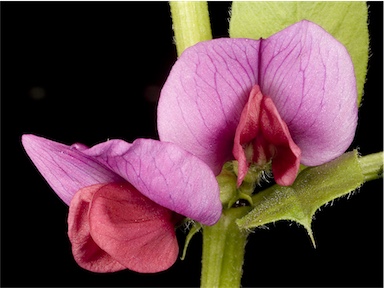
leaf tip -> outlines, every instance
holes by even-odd
[[[313,246],[314,249],[318,248],[317,247],[315,239],[313,233],[312,229],[310,229],[306,228],[306,229],[311,240],[311,242]]]
[[[318,248],[317,247],[313,232],[312,228],[311,227],[311,220],[309,219],[310,220],[305,222],[307,223],[303,223],[302,221],[299,222],[306,230],[310,239],[314,249]]]

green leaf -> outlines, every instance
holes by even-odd
[[[254,38],[252,39],[266,38],[292,24],[305,19],[318,24],[340,41],[348,49],[355,67],[355,73],[357,81],[358,97],[358,103],[360,103],[362,98],[364,85],[366,78],[368,60],[369,38],[367,21],[368,15],[368,10],[365,2],[279,2],[273,1],[253,2],[233,1],[229,31],[230,37],[235,38]]]
[[[255,228],[273,222],[281,220],[289,220],[294,221],[304,226],[308,232],[314,246],[315,244],[311,228],[311,224],[313,216],[318,209],[325,204],[335,199],[348,194],[362,185],[365,179],[365,174],[362,169],[363,165],[359,159],[357,150],[343,154],[338,158],[323,165],[304,169],[298,176],[296,180],[292,186],[286,187],[275,185],[253,196],[254,208],[245,216],[237,221],[238,226],[243,229]],[[379,157],[376,157],[376,164],[371,166],[375,166],[377,171],[382,171],[382,152]]]

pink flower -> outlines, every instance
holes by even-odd
[[[272,160],[272,169],[276,182],[281,185],[291,185],[295,179],[300,163],[310,166],[320,165],[341,155],[349,146],[353,139],[357,123],[357,94],[353,64],[345,47],[319,26],[307,21],[301,21],[266,39],[217,39],[199,43],[184,51],[173,67],[161,93],[158,109],[158,128],[160,140],[173,142],[206,162],[217,176],[225,162],[236,159],[239,163],[238,185],[240,185],[251,163],[261,166]]]
[[[51,187],[64,202],[70,206],[68,218],[68,233],[72,246],[72,252],[77,263],[83,268],[96,272],[112,272],[127,268],[139,272],[157,272],[167,269],[176,261],[178,253],[178,245],[175,233],[175,225],[182,219],[182,215],[207,225],[213,225],[220,218],[222,206],[219,197],[219,188],[213,172],[203,161],[173,144],[147,139],[138,139],[131,144],[120,140],[111,140],[89,148],[81,144],[69,146],[32,135],[23,135],[22,142],[28,155]]]

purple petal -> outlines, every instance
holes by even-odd
[[[107,166],[130,183],[144,195],[160,205],[178,213],[193,219],[207,225],[212,225],[220,218],[222,206],[219,197],[219,189],[218,184],[214,175],[210,168],[201,160],[172,143],[168,143],[147,139],[139,139],[130,144],[120,140],[112,140],[102,143],[82,152],[93,157]]]
[[[223,162],[233,158],[232,153],[233,140],[243,107],[247,101],[252,88],[258,81],[258,73],[259,41],[247,39],[227,39],[223,38],[199,43],[189,48],[182,54],[173,67],[167,80],[161,92],[158,109],[158,132],[161,140],[175,143],[198,157],[207,163],[216,174],[220,173]]]
[[[85,149],[84,145],[76,144],[73,146],[69,146],[40,137],[33,135],[22,135],[22,143],[28,155],[39,171],[59,197],[68,205],[76,192],[81,188],[95,184],[102,183],[108,183],[122,181],[122,178],[100,163],[96,160],[89,156],[85,155],[78,150],[78,148]]]
[[[260,83],[263,94],[272,98],[282,118],[286,123],[294,141],[302,149],[302,163],[310,166],[322,164],[338,156],[348,148],[353,139],[357,123],[357,94],[353,64],[345,47],[319,26],[307,21],[301,21],[261,42]]]

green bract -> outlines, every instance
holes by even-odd
[[[232,9],[229,32],[231,38],[254,38],[252,39],[266,38],[294,23],[305,19],[318,24],[342,43],[347,48],[355,67],[355,73],[357,81],[358,97],[358,103],[361,102],[366,75],[368,60],[369,38],[367,22],[368,14],[366,2],[276,2],[272,1],[260,2],[238,2],[234,1],[232,7]]]

